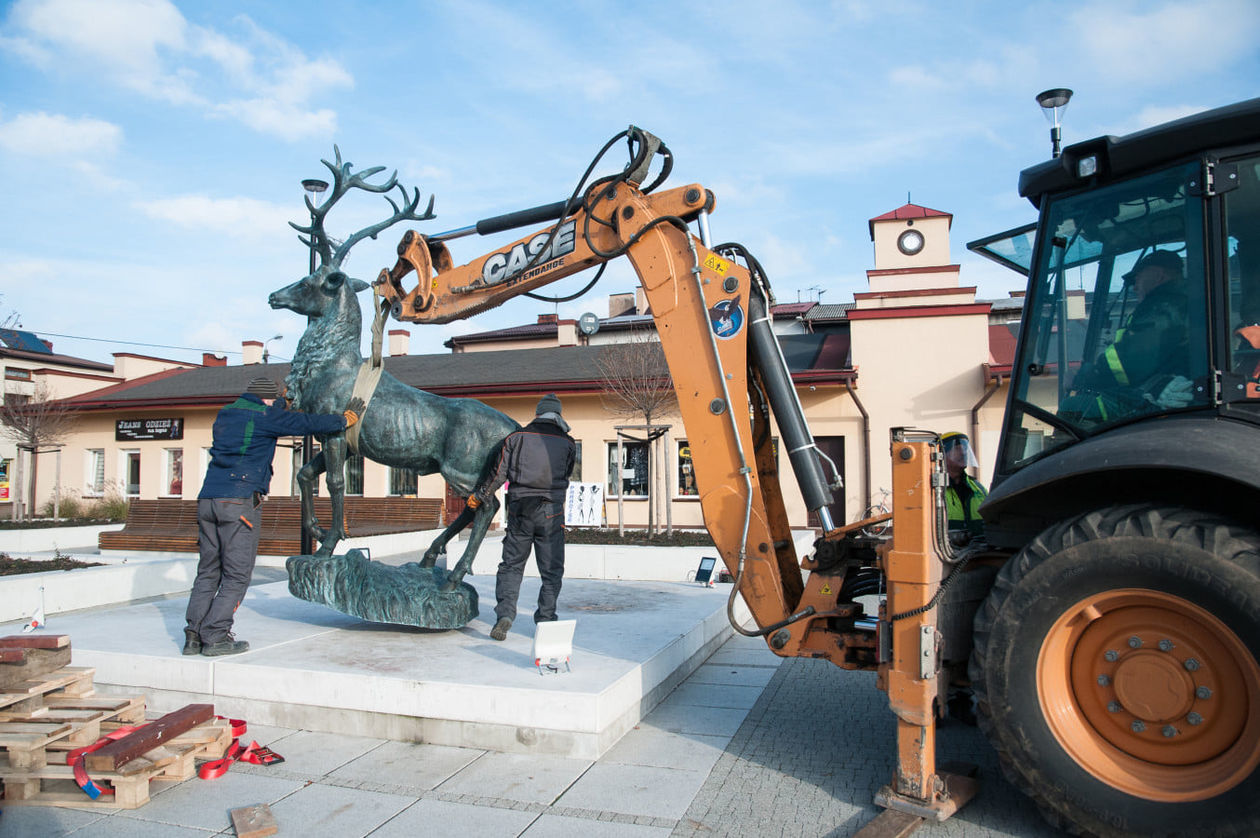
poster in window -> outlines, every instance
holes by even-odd
[[[565,526],[598,526],[602,525],[603,499],[603,485],[596,483],[571,482],[568,486],[565,504]]]

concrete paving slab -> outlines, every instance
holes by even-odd
[[[642,724],[629,732],[601,758],[600,763],[635,765],[709,771],[721,755],[732,737],[698,734],[680,734]]]
[[[429,838],[467,838],[472,835],[481,838],[516,838],[539,816],[535,812],[465,804],[431,799],[421,799],[370,834],[372,838],[414,838],[419,835]]]
[[[701,734],[715,736],[734,736],[748,713],[746,709],[703,707],[672,702],[667,700],[644,719],[641,725],[681,734]]]
[[[282,834],[307,836],[314,838],[363,838],[415,802],[413,797],[313,783],[270,806]]]
[[[763,691],[763,686],[752,686],[721,684],[697,683],[690,681],[681,685],[669,696],[669,700],[682,704],[690,704],[699,706],[750,709],[755,703]]]
[[[217,832],[231,826],[229,810],[256,803],[273,804],[301,788],[305,784],[299,780],[247,775],[239,772],[230,771],[214,781],[197,780],[181,783],[151,798],[150,802],[141,808],[127,811],[128,818],[168,825],[185,826]]]
[[[458,794],[550,805],[592,765],[590,761],[543,755],[508,754],[488,752],[438,787],[438,791],[448,794]]]
[[[310,731],[299,731],[283,738],[283,747],[275,749],[285,758],[285,762],[276,766],[283,768],[286,775],[300,775],[315,779],[323,777],[371,752],[385,744],[386,740],[380,739],[339,735],[331,736]]]
[[[270,746],[297,732],[297,729],[261,724],[246,719],[247,725],[246,733],[242,738],[246,742],[255,741],[264,746]]]
[[[618,822],[600,821],[556,815],[543,814],[522,834],[521,838],[571,838],[576,835],[585,838],[665,838],[671,834],[670,828]]]
[[[605,763],[600,762],[591,767],[555,803],[560,807],[587,809],[630,815],[676,820],[684,814],[708,776],[708,770],[692,770]]]
[[[777,667],[724,664],[707,662],[695,671],[690,680],[696,684],[707,684],[764,687],[777,671]]]
[[[58,838],[97,822],[108,816],[109,813],[45,807],[2,807],[0,811],[0,838],[28,838],[33,835],[42,838]]]
[[[541,678],[531,657],[533,622],[519,620],[505,643],[488,639],[490,623],[483,615],[461,630],[440,632],[365,622],[290,596],[284,581],[253,586],[237,614],[238,636],[251,642],[248,653],[220,658],[181,655],[184,599],[176,598],[76,613],[59,618],[51,630],[72,635],[75,665],[93,666],[101,692],[146,694],[150,709],[166,712],[195,701],[212,701],[218,712],[261,725],[520,753],[539,752],[592,760],[609,748],[729,636],[724,597],[718,591],[684,583],[566,580],[559,616],[578,620],[571,672]],[[484,611],[492,619],[493,577],[474,577]],[[521,601],[529,604],[538,594],[538,580],[525,580]]]
[[[332,772],[329,776],[340,781],[410,789],[420,792],[432,790],[453,776],[485,753],[479,750],[427,744],[403,742],[387,742]]]
[[[171,824],[140,820],[121,812],[85,827],[72,835],[89,838],[204,838],[208,836],[222,834],[218,829],[213,831]],[[42,833],[36,832],[31,835],[42,837]],[[234,834],[229,830],[228,835]]]

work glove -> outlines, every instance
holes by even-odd
[[[1172,409],[1188,407],[1193,400],[1193,382],[1188,378],[1179,375],[1173,377],[1154,398],[1149,394],[1145,397],[1163,409]]]
[[[351,399],[343,413],[347,428],[356,424],[365,410],[365,404],[362,398],[356,397]]]
[[[468,509],[475,510],[480,506],[482,502],[475,492],[469,495],[466,501],[466,506]]]

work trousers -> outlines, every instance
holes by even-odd
[[[260,510],[252,498],[198,499],[198,518],[200,558],[186,613],[187,630],[196,633],[205,646],[226,639],[232,627],[235,612],[248,588],[256,560],[259,538]]]
[[[541,588],[534,620],[540,622],[556,620],[556,602],[561,589],[564,565],[563,505],[538,496],[514,499],[509,492],[507,503],[507,525],[501,561],[496,578],[496,617],[514,620],[517,613],[517,602],[524,570],[532,546],[541,578]]]

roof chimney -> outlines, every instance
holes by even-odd
[[[409,352],[409,345],[410,331],[403,329],[393,329],[388,332],[388,356],[393,357],[406,356]]]
[[[40,339],[42,343],[46,346],[49,352],[52,352],[53,348],[53,344],[50,340],[44,339]]]
[[[247,340],[242,342],[242,365],[248,365],[261,364],[262,358],[264,343],[261,341]]]
[[[608,317],[611,318],[635,313],[634,310],[635,305],[633,293],[626,293],[610,294],[608,305]]]
[[[539,314],[537,322],[539,324],[554,324],[558,323],[558,314],[553,313],[551,314]]]
[[[203,352],[202,367],[227,366],[227,361],[226,356],[220,356],[213,353]]]

